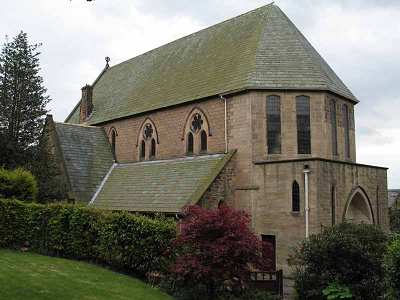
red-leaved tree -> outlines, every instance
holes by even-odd
[[[249,279],[249,272],[254,269],[270,269],[272,262],[262,256],[266,249],[262,242],[250,229],[250,216],[244,212],[236,210],[227,206],[212,210],[202,208],[198,206],[190,206],[185,209],[183,218],[180,223],[180,233],[174,241],[177,255],[171,271],[176,281],[184,286],[202,285],[206,288],[209,299],[214,299],[218,291],[227,284],[241,288],[245,287]]]

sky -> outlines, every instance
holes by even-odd
[[[48,106],[56,121],[63,121],[79,100],[82,86],[92,83],[105,65],[104,57],[109,56],[113,65],[186,35],[269,3],[268,1],[252,0],[204,0],[200,1],[168,0],[96,0],[89,2],[82,0],[1,0],[2,6],[0,13],[0,44],[4,43],[8,35],[10,39],[22,30],[28,33],[31,43],[42,43],[40,58],[44,83],[52,100]],[[389,167],[388,178],[389,188],[400,188],[400,94],[397,90],[400,86],[400,0],[278,0],[274,2],[283,10],[324,58],[360,101],[356,108],[356,128],[357,162]]]

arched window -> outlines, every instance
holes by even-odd
[[[188,114],[183,128],[182,137],[182,141],[186,141],[183,145],[185,148],[186,154],[190,155],[194,154],[205,153],[208,151],[208,139],[211,135],[209,123],[207,117],[205,113],[201,108],[195,107]]]
[[[140,159],[145,159],[146,153],[146,144],[144,140],[141,141],[140,152]]]
[[[266,109],[267,121],[267,140],[268,154],[281,154],[281,118],[280,97],[278,96],[272,95],[267,97]]]
[[[156,156],[156,142],[154,138],[151,140],[151,144],[150,157],[153,158]]]
[[[296,96],[296,112],[297,130],[297,134],[298,154],[311,154],[311,141],[310,118],[310,98],[307,96]]]
[[[349,129],[350,131],[349,125],[350,127],[349,116],[349,109],[347,104],[344,104],[343,107],[343,122],[345,138],[345,156],[346,158],[350,158],[350,134]]]
[[[116,131],[113,129],[111,132],[111,144],[112,152],[115,158],[116,154]]]
[[[201,132],[200,140],[201,144],[200,151],[203,152],[207,152],[207,135],[205,131],[203,129]]]
[[[296,182],[298,181],[294,181],[292,185],[292,212],[300,212],[300,193],[299,184]]]
[[[193,154],[194,144],[193,134],[190,131],[187,136],[187,154]]]
[[[333,155],[338,155],[337,138],[337,120],[336,105],[336,101],[332,99],[330,101],[330,107],[331,125],[331,129],[332,147],[332,151]]]
[[[157,155],[157,148],[159,144],[159,138],[157,129],[154,122],[150,118],[146,118],[140,127],[137,137],[137,144],[138,156],[140,160],[150,159],[154,159]]]
[[[335,225],[336,221],[336,190],[335,186],[332,186],[331,189],[331,213],[332,225]]]

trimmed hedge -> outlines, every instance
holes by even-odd
[[[28,171],[21,168],[18,168],[14,170],[8,170],[0,167],[0,197],[7,198],[13,198],[26,201],[35,201],[38,191],[37,181],[36,180],[32,173]]]
[[[104,264],[142,276],[148,272],[158,270],[162,264],[164,252],[170,246],[170,242],[176,235],[176,223],[170,219],[149,217],[130,214],[126,212],[108,212],[85,207],[62,204],[44,205],[11,200],[0,199],[0,248],[16,248],[27,247],[31,250],[42,254],[91,261]]]

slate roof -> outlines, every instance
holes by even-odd
[[[198,202],[202,196],[230,159],[234,152],[226,154],[218,154],[203,156],[182,158],[162,161],[150,161],[134,163],[116,164],[104,182],[96,197],[92,200],[91,205],[97,208],[115,210],[122,210],[142,212],[156,212],[177,213],[187,204],[193,204]]]
[[[93,92],[94,113],[87,124],[96,124],[149,111],[229,92],[248,89],[313,90],[324,90],[333,92],[353,101],[358,101],[355,97],[295,26],[276,5],[270,4],[187,36],[143,54],[107,69],[101,77],[96,81]],[[65,121],[75,123],[79,122],[79,105]]]
[[[110,145],[102,127],[85,126],[62,123],[55,122],[55,127],[59,146],[62,155],[72,191],[77,200],[85,202],[89,202],[91,198],[97,189],[113,163],[113,156]]]

